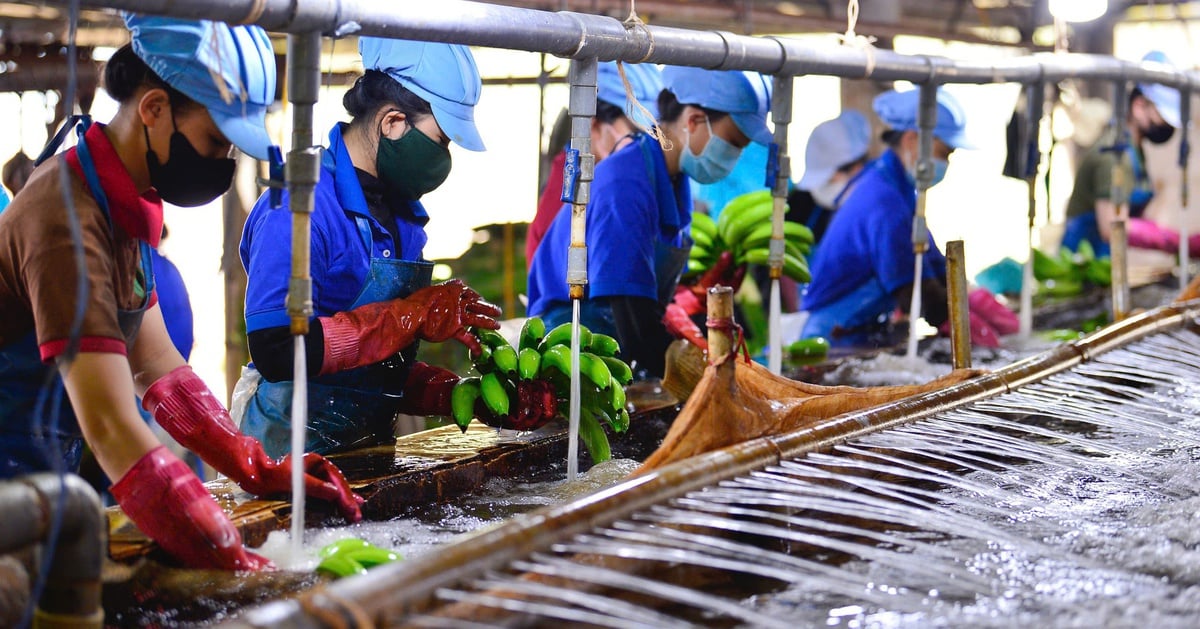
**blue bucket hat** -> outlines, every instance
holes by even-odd
[[[597,99],[622,109],[628,117],[645,127],[656,124],[655,120],[645,120],[645,115],[628,101],[624,83],[621,79],[616,62],[603,62],[597,65]],[[623,63],[624,70],[635,97],[649,112],[656,119],[658,115],[657,98],[662,89],[661,71],[654,64],[639,64]]]
[[[771,83],[765,76],[752,72],[706,70],[692,67],[668,66],[662,72],[663,86],[674,94],[680,104],[699,106],[714,110],[728,113],[739,130],[754,142],[768,146],[774,138],[765,123],[771,100]]]
[[[943,88],[939,87],[936,94],[937,108],[936,124],[933,131],[935,136],[950,147],[957,149],[973,149],[977,147],[966,134],[966,114],[957,99]],[[903,92],[892,90],[879,95],[873,101],[874,110],[881,120],[892,129],[898,131],[918,130],[919,89],[912,89]]]
[[[124,21],[132,36],[132,47],[136,55],[167,84],[205,107],[224,136],[245,153],[259,160],[268,160],[268,147],[272,145],[265,126],[266,109],[275,101],[276,77],[275,56],[266,32],[258,26],[230,26],[222,22],[199,21],[126,13]]]
[[[847,109],[836,118],[820,123],[813,131],[806,144],[804,176],[797,182],[798,189],[812,191],[830,180],[840,167],[864,157],[870,148],[871,125],[865,116],[857,110]]]
[[[359,49],[365,69],[382,71],[429,103],[437,123],[450,140],[471,151],[484,151],[485,147],[474,121],[474,107],[478,102],[482,87],[481,78],[470,50],[462,45],[369,37],[359,37]]]
[[[1176,88],[1157,84],[1139,83],[1138,88],[1147,99],[1153,103],[1165,122],[1176,128],[1180,127],[1182,123],[1180,109],[1180,94]],[[1175,69],[1173,62],[1162,51],[1151,51],[1142,58],[1142,62],[1152,62],[1165,65]]]

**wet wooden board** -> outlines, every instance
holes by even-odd
[[[364,519],[387,520],[403,515],[407,510],[435,503],[443,503],[480,488],[491,478],[526,478],[564,466],[568,443],[564,421],[530,432],[500,431],[474,421],[465,433],[453,425],[399,437],[393,447],[379,446],[330,456],[350,482],[355,491],[366,500],[363,509]],[[653,383],[637,383],[627,389],[628,400],[636,409],[631,418],[630,431],[610,437],[614,457],[643,459],[656,448],[677,412],[676,401]],[[289,529],[291,522],[291,505],[289,500],[254,498],[223,478],[205,484],[238,527],[247,546],[260,546],[271,531]],[[109,509],[110,557],[117,562],[132,562],[156,551],[155,544],[141,533],[116,506]],[[329,505],[309,500],[306,511],[307,528],[337,525],[343,521]],[[581,460],[581,468],[586,469],[591,461]]]

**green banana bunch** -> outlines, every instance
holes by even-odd
[[[450,404],[453,418],[462,431],[484,408],[494,417],[511,417],[517,395],[517,382],[546,381],[553,391],[556,412],[561,418],[569,400],[571,369],[571,324],[562,324],[548,331],[540,318],[532,317],[523,324],[516,349],[500,334],[490,330],[474,330],[484,351],[474,361],[474,370],[481,375],[464,378],[452,388]],[[595,462],[607,460],[611,455],[604,423],[618,433],[627,430],[630,420],[624,387],[633,382],[632,368],[619,358],[620,346],[616,339],[606,334],[594,333],[580,325],[581,425],[580,436]]]
[[[338,578],[366,573],[371,567],[400,560],[402,558],[397,553],[375,546],[359,538],[345,538],[323,547],[319,552],[320,562],[317,567],[318,571],[328,573]]]
[[[773,232],[771,219],[775,200],[768,189],[740,195],[728,203],[715,222],[705,214],[693,213],[691,229],[693,244],[684,276],[698,275],[712,267],[723,251],[732,251],[736,264],[767,264],[769,245]],[[785,247],[784,274],[799,282],[811,281],[807,261],[814,239],[811,229],[799,223],[785,220],[783,229]]]

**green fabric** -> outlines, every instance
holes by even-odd
[[[1095,210],[1096,201],[1107,200],[1111,197],[1112,175],[1113,166],[1118,154],[1111,151],[1101,151],[1115,143],[1115,130],[1110,127],[1084,156],[1077,169],[1072,193],[1068,202],[1066,212],[1067,219],[1086,214]],[[1128,202],[1128,196],[1134,180],[1132,167],[1127,159],[1122,159],[1121,163],[1125,174],[1125,197],[1119,201],[1123,203]],[[1123,152],[1120,157],[1124,158]]]

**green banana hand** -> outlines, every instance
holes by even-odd
[[[610,395],[610,408],[614,410],[620,410],[625,409],[627,398],[624,388],[614,381],[610,385],[608,390]]]
[[[589,409],[581,409],[579,429],[579,438],[584,444],[594,463],[600,463],[611,459],[611,451],[607,436],[599,418]]]
[[[496,331],[484,328],[476,328],[474,331],[481,343],[490,347],[494,350],[504,346],[509,346],[507,339]]]
[[[545,374],[548,370],[555,369],[565,376],[570,377],[571,373],[570,364],[570,349],[564,345],[556,345],[548,348],[541,353],[541,365],[539,370],[539,374]]]
[[[756,196],[756,201],[742,209],[738,209],[726,221],[726,212],[731,208],[727,206],[723,211],[718,223],[718,235],[724,242],[734,245],[741,243],[752,230],[761,224],[770,220],[773,212],[773,201],[768,190],[759,193],[749,193]],[[723,230],[721,221],[724,221]]]
[[[601,358],[588,352],[580,352],[580,369],[583,375],[587,377],[596,387],[602,390],[608,387],[612,379],[610,370]]]
[[[538,350],[544,353],[547,348],[560,345],[570,346],[571,338],[571,323],[567,322],[559,325],[547,333],[538,346]],[[585,347],[589,345],[591,341],[591,333],[586,326],[580,324],[580,341],[581,347]]]
[[[631,369],[628,364],[618,358],[606,356],[601,356],[601,360],[607,365],[610,371],[612,378],[622,386],[627,386],[633,381],[633,374]]]
[[[510,404],[509,396],[497,374],[493,372],[480,377],[480,392],[486,406],[496,417],[508,416]]]
[[[740,195],[731,200],[721,211],[717,223],[717,234],[725,243],[734,244],[740,241],[729,238],[730,224],[738,220],[752,208],[759,207],[764,204],[773,207],[773,202],[770,190],[760,190]]]
[[[717,235],[717,225],[710,215],[700,212],[692,212],[692,226],[691,231],[695,240],[695,233],[703,233],[708,236],[710,241]]]
[[[474,416],[474,405],[480,394],[480,378],[464,378],[455,385],[451,392],[451,411],[456,424],[464,433]]]

